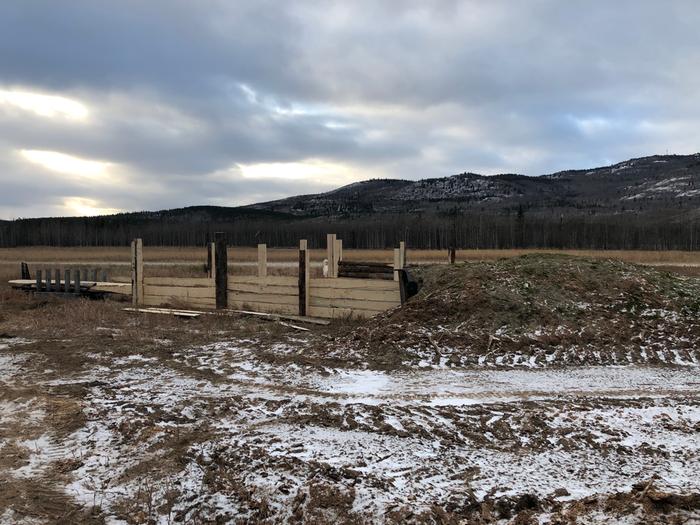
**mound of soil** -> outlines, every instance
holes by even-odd
[[[419,268],[411,271],[422,284],[420,292],[401,307],[385,313],[347,332],[335,341],[333,355],[350,359],[359,358],[377,367],[408,365],[433,366],[540,366],[636,363],[694,365],[700,364],[700,280],[618,261],[590,259],[559,255],[541,255],[537,254],[495,261]]]

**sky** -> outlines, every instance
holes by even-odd
[[[370,177],[420,179],[466,172],[538,175],[565,169],[594,167],[652,154],[700,152],[700,3],[696,0],[532,0],[398,1],[132,0],[3,0],[0,4],[0,218],[97,214],[203,205],[234,206],[323,191]]]

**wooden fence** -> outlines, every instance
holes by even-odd
[[[132,241],[132,296],[134,305],[162,306],[167,304],[179,307],[212,308],[228,308],[261,312],[329,318],[353,317],[369,317],[402,304],[404,282],[401,278],[405,262],[405,243],[395,250],[393,266],[376,263],[344,263],[342,256],[342,241],[333,234],[327,236],[328,276],[321,278],[310,278],[310,253],[305,240],[300,241],[297,276],[269,276],[267,270],[267,248],[265,244],[258,245],[257,276],[239,276],[227,274],[228,248],[223,234],[216,234],[216,242],[208,245],[207,264],[207,278],[143,277],[143,246],[140,238]]]

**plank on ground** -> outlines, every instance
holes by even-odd
[[[333,279],[323,278],[312,278],[310,281],[310,288],[327,288],[348,289],[385,290],[399,290],[399,286],[397,282],[386,280],[354,279],[355,278],[337,278]]]
[[[215,289],[212,287],[193,287],[185,286],[181,287],[177,286],[166,286],[144,285],[144,295],[186,298],[215,298]]]

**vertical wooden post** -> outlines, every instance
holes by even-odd
[[[102,270],[101,275],[101,281],[104,282],[108,282],[108,279],[107,270]]]
[[[299,316],[308,316],[309,304],[310,266],[310,252],[308,249],[308,244],[306,239],[300,240],[299,251],[298,296]]]
[[[64,279],[63,290],[66,294],[70,292],[71,284],[71,270],[69,269],[65,269],[64,272]]]
[[[29,268],[26,262],[21,262],[21,275],[20,279],[27,280],[31,279]]]
[[[45,270],[46,274],[46,291],[51,293],[53,285],[52,278],[52,270],[48,268]]]
[[[227,308],[227,288],[228,280],[227,247],[226,234],[223,232],[215,232],[215,275],[216,297],[216,309],[223,309]]]
[[[75,294],[79,295],[80,294],[81,284],[81,273],[80,269],[76,269],[75,274],[74,290],[73,290]]]
[[[334,249],[334,273],[333,277],[337,278],[339,273],[339,264],[343,259],[343,243],[342,239],[336,239]]]
[[[61,291],[61,269],[56,267],[55,272],[54,291],[59,292]]]
[[[406,264],[406,246],[404,241],[402,241],[401,240],[399,249],[400,251],[400,267],[401,269],[405,268]]]
[[[35,273],[36,273],[36,290],[37,292],[41,291],[42,285],[42,271],[41,269],[37,269]]]
[[[209,242],[211,243],[207,243],[207,274],[208,278],[213,279],[215,278],[215,264],[216,258],[215,254],[216,246],[214,242]]]
[[[97,282],[98,282],[98,270],[97,268],[93,268],[92,273],[92,281]]]
[[[132,303],[135,305],[143,303],[144,294],[143,293],[143,284],[144,280],[143,271],[143,246],[142,239],[139,238],[132,241]]]
[[[399,275],[399,271],[401,268],[400,248],[395,248],[394,251],[394,261],[393,265],[394,269],[394,281],[399,281],[400,276]]]
[[[82,279],[80,279],[84,282],[87,282],[88,280],[88,272],[87,268],[84,268],[79,271],[81,271]]]
[[[336,234],[327,234],[327,249],[328,271],[328,277],[333,278],[337,277],[337,271],[335,267],[335,262]]]
[[[267,277],[267,251],[266,244],[257,244],[258,252],[258,277]]]
[[[453,245],[448,248],[448,263],[452,265],[456,264],[455,263],[456,257],[456,251]]]

